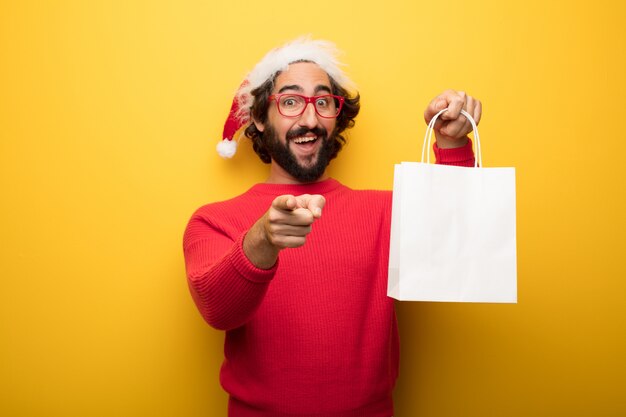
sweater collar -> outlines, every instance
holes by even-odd
[[[276,184],[260,183],[253,186],[249,191],[264,194],[278,195],[291,194],[295,195],[308,194],[326,194],[335,190],[343,185],[333,178],[331,178],[318,182],[303,184]]]

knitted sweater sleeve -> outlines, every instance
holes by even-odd
[[[438,164],[460,166],[473,167],[475,162],[475,157],[472,148],[472,142],[470,138],[467,144],[458,148],[442,149],[437,146],[436,141],[433,148],[436,159],[436,163]]]
[[[189,287],[195,303],[204,319],[213,327],[220,330],[228,330],[236,328],[247,322],[262,302],[269,284],[277,269],[278,263],[268,270],[259,269],[250,262],[243,252],[243,242],[245,232],[233,238],[217,226],[208,221],[206,217],[195,214],[191,219],[185,232],[183,246]]]

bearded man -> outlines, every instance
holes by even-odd
[[[393,300],[386,296],[390,230],[391,191],[353,190],[326,175],[326,167],[342,148],[345,130],[353,126],[360,107],[359,96],[336,60],[337,52],[331,43],[301,38],[269,52],[248,75],[239,90],[226,125],[227,137],[218,149],[231,147],[234,132],[243,127],[261,160],[271,165],[268,179],[235,198],[201,207],[194,213],[186,229],[183,243],[190,291],[201,314],[211,326],[226,331],[224,359],[219,380],[229,395],[229,417],[307,416],[344,417],[357,416],[388,417],[393,415],[392,392],[399,369],[399,340]],[[442,108],[449,108],[436,128],[437,143],[433,146],[438,163],[474,166],[474,157],[468,136],[472,126],[460,115],[461,108],[480,120],[481,103],[461,92],[449,90],[436,97],[424,111],[427,123]]]

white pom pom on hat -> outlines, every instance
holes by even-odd
[[[216,148],[219,155],[224,158],[232,158],[236,152],[237,144],[236,140],[230,139],[224,139],[218,143]]]
[[[343,88],[349,91],[355,91],[355,85],[340,68],[345,65],[338,61],[339,52],[332,42],[320,40],[312,40],[309,35],[296,39],[267,53],[246,77],[236,92],[228,117],[224,126],[223,139],[218,143],[217,148],[219,155],[225,158],[232,158],[236,151],[237,142],[234,138],[235,134],[245,125],[249,124],[251,117],[250,112],[253,102],[252,91],[260,86],[277,73],[286,70],[290,64],[299,61],[307,61],[316,63]]]

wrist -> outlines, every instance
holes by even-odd
[[[255,223],[245,236],[243,242],[243,250],[245,255],[252,264],[261,269],[271,269],[276,262],[280,249],[273,245],[269,239],[265,228],[263,224],[263,219],[261,219]]]
[[[463,136],[465,137],[455,139],[453,138],[443,138],[437,137],[436,142],[436,146],[440,149],[450,149],[459,148],[468,144],[469,138],[468,136]]]

